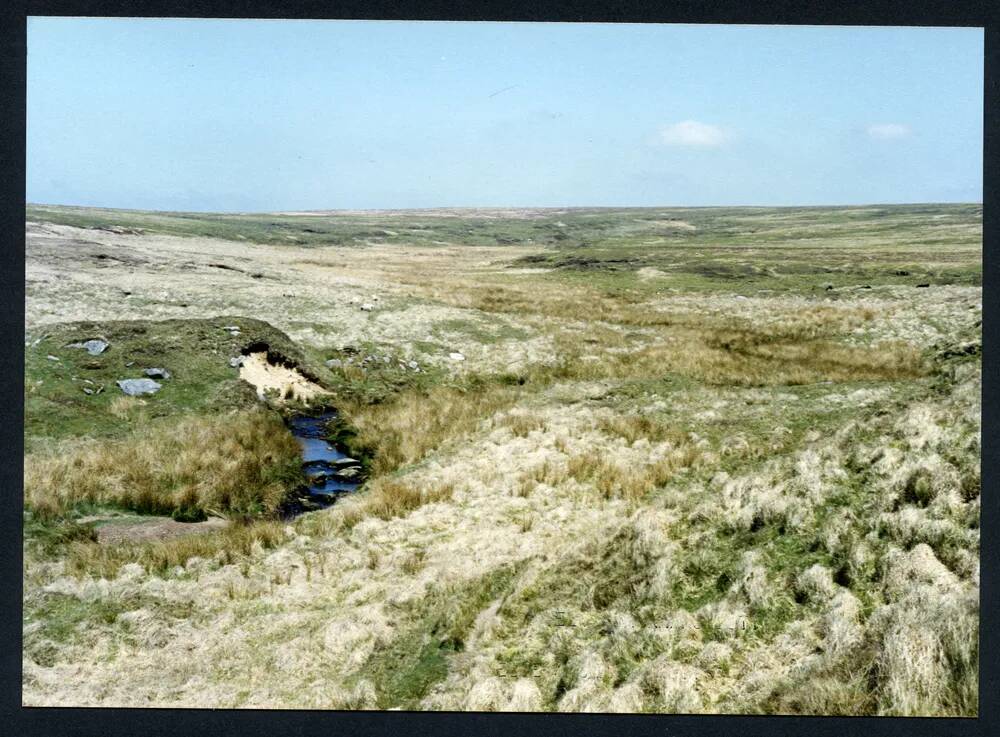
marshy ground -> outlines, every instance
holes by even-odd
[[[26,225],[24,704],[61,705],[975,715],[978,693],[982,207],[975,204],[785,209],[457,210],[255,215],[198,215],[30,206]],[[324,510],[282,521],[278,510],[301,479],[299,449],[273,405],[262,404],[244,377],[281,371],[232,361],[254,343],[282,355],[309,391],[286,391],[286,403],[329,401],[343,419],[330,433],[366,465],[362,490]],[[126,398],[115,383],[154,367],[170,371],[155,394]],[[98,356],[72,344],[97,338],[109,344]]]

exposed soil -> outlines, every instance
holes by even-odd
[[[96,528],[98,542],[102,544],[115,544],[125,542],[145,542],[175,538],[218,530],[227,526],[229,520],[213,518],[200,522],[179,522],[168,517],[150,517],[142,520],[127,518],[121,521],[107,521]]]

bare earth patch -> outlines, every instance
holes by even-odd
[[[102,544],[113,544],[125,542],[145,542],[175,538],[220,530],[227,526],[227,519],[213,518],[199,522],[179,522],[167,517],[151,517],[141,520],[107,521],[96,528],[98,542]]]
[[[240,378],[253,386],[262,399],[271,392],[280,400],[295,400],[307,403],[329,392],[293,368],[269,362],[267,352],[256,352],[245,356],[240,367]]]

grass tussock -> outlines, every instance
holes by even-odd
[[[358,432],[351,441],[352,449],[373,458],[371,469],[373,476],[384,475],[421,460],[448,441],[473,432],[482,420],[512,404],[517,394],[511,387],[502,385],[489,385],[483,388],[465,389],[450,387],[439,387],[426,391],[404,392],[388,402],[372,405],[345,403],[341,410]]]
[[[554,488],[572,482],[594,489],[604,499],[640,500],[655,489],[667,483],[678,473],[685,469],[701,467],[703,459],[703,450],[689,443],[684,443],[672,450],[666,455],[651,462],[633,466],[628,466],[609,458],[592,453],[576,453],[568,456],[565,462],[548,459],[526,471],[514,485],[513,492],[516,496],[527,497],[538,486],[543,484]]]
[[[528,436],[532,431],[545,430],[545,423],[544,419],[536,414],[523,412],[507,413],[495,423],[498,426],[508,428],[517,437],[523,438]]]
[[[365,494],[359,498],[359,503],[345,508],[339,522],[349,527],[367,517],[374,517],[385,520],[403,516],[425,504],[451,500],[454,490],[454,484],[427,484],[421,485],[390,478],[375,479],[368,487]]]
[[[41,518],[63,515],[80,503],[108,505],[145,513],[170,514],[191,519],[208,514],[250,514],[273,513],[285,498],[288,488],[299,479],[299,448],[276,414],[258,409],[208,417],[194,416],[171,425],[149,425],[126,440],[94,440],[70,446],[63,444],[48,452],[33,453],[24,459],[25,508]]]

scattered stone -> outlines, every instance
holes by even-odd
[[[88,340],[82,344],[82,347],[86,349],[89,354],[93,356],[98,356],[108,349],[108,342],[103,340]]]
[[[229,359],[229,363],[230,367],[235,368],[239,368],[243,363],[244,359],[243,355],[238,357],[233,357]]]
[[[341,458],[331,461],[331,464],[337,466],[349,466],[353,465],[357,466],[361,464],[359,460],[348,457]]]
[[[411,370],[415,371],[419,371],[419,364],[414,360],[410,360],[407,364],[407,365]]]
[[[331,369],[335,368],[339,368],[343,366],[343,361],[340,359],[330,359],[325,362],[326,367]]]
[[[370,303],[365,303],[361,305],[360,309],[363,311],[371,311],[374,309],[374,305]]]
[[[228,331],[232,332],[233,331],[238,331],[240,330],[239,326],[223,326],[222,329]]]
[[[464,361],[465,357],[462,353],[458,352],[452,352],[448,355],[450,359],[456,361]]]
[[[740,300],[748,300],[749,298],[743,295],[737,295],[736,294],[735,299]]]
[[[155,379],[169,379],[171,375],[170,372],[162,368],[149,368],[144,370],[144,374],[148,377]]]
[[[156,393],[162,387],[159,383],[148,378],[142,379],[132,379],[118,380],[116,383],[127,396],[137,396]]]
[[[355,478],[360,474],[360,468],[355,466],[350,466],[339,470],[336,474],[337,478],[348,480]]]
[[[390,356],[387,355],[383,357],[383,363],[388,364],[392,361],[391,360]]]
[[[70,347],[77,347],[85,349],[91,355],[99,355],[105,351],[109,347],[109,343],[100,339],[92,339],[81,343],[74,344]]]
[[[85,387],[84,386],[83,391],[86,395],[93,395],[94,391],[89,388]]]
[[[125,364],[126,367],[131,367],[135,365],[135,361],[130,361]]]
[[[60,360],[59,358],[55,356],[50,354],[51,355],[47,355],[47,359],[53,361],[59,362]]]

